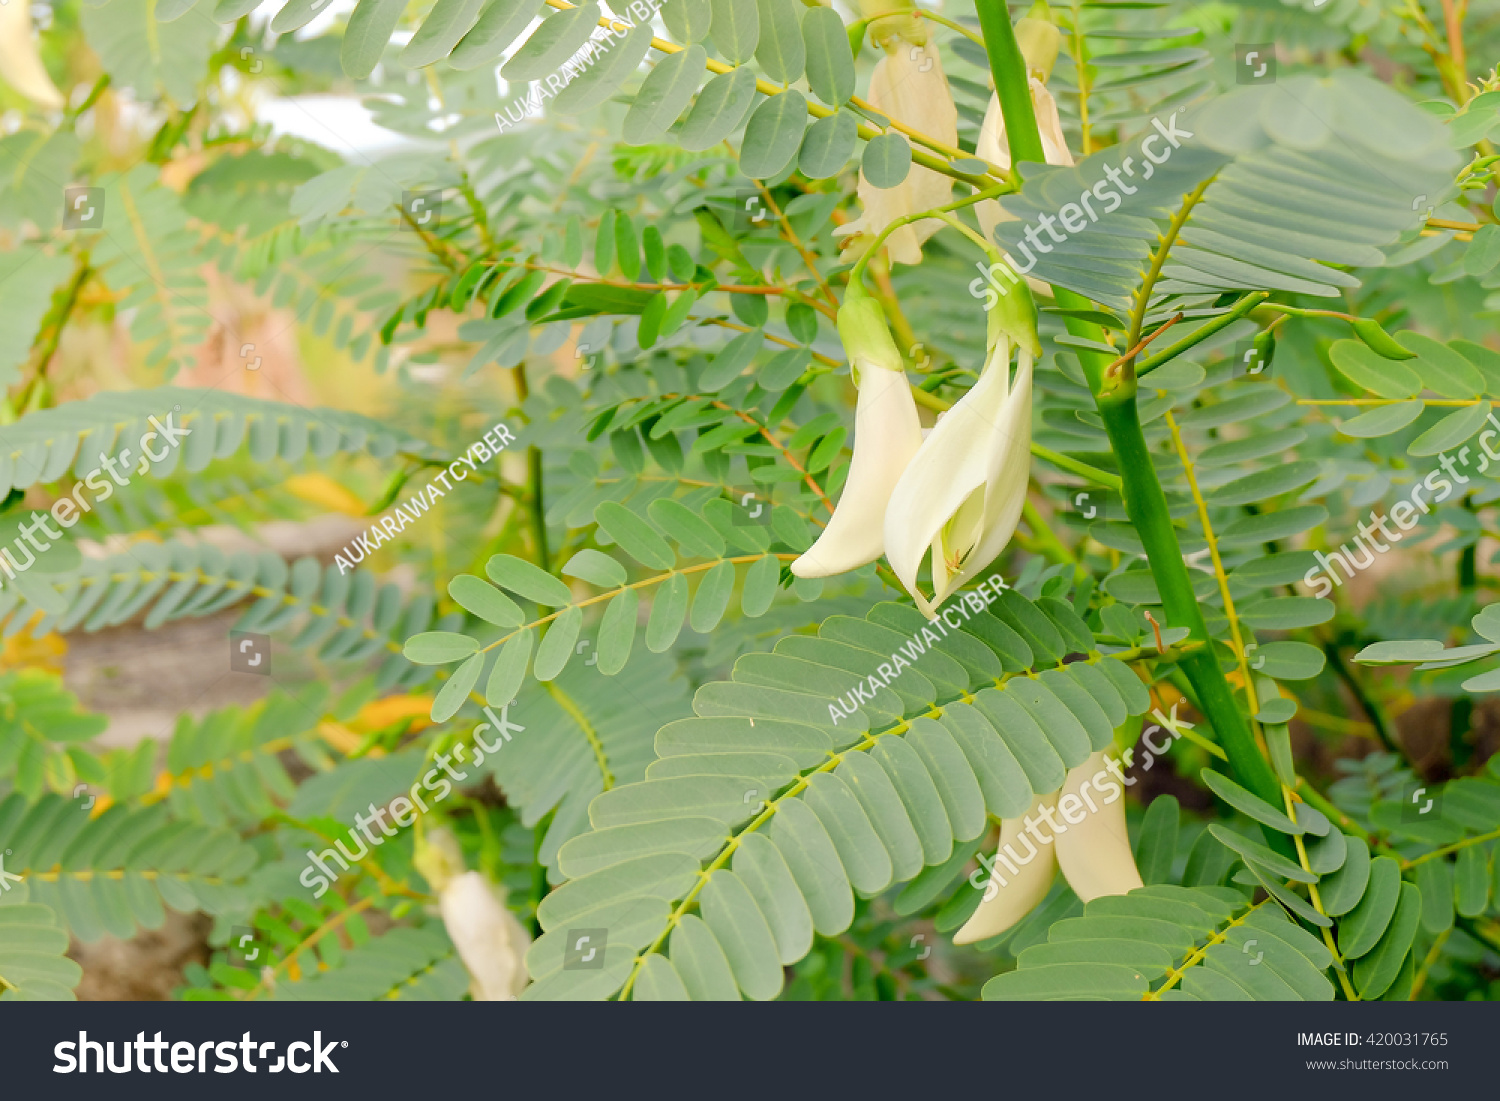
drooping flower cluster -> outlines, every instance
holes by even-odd
[[[823,577],[863,566],[884,554],[922,613],[932,619],[943,601],[995,558],[1013,535],[1023,510],[1030,469],[1032,365],[1040,349],[1036,332],[1034,303],[1024,290],[999,301],[989,315],[989,352],[979,380],[924,437],[901,359],[877,303],[854,281],[839,312],[839,328],[858,389],[854,449],[848,481],[832,518],[817,542],[792,564],[792,572],[803,577]],[[931,562],[932,596],[923,593],[917,578],[924,559]]]
[[[955,944],[973,943],[1000,934],[1022,919],[1045,898],[1059,868],[1078,897],[1085,902],[1104,895],[1124,894],[1143,885],[1131,848],[1125,820],[1122,782],[1128,784],[1117,762],[1100,750],[1067,773],[1063,786],[1056,792],[1036,798],[1024,816],[1002,820],[999,842],[980,906],[954,937]]]

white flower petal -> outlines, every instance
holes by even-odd
[[[476,1000],[492,1001],[515,1000],[528,982],[523,958],[530,943],[529,934],[504,904],[481,873],[471,870],[453,878],[440,891],[439,905],[447,932],[474,982]]]
[[[1031,355],[1021,351],[1013,388],[1008,379],[1009,340],[999,341],[977,383],[956,405],[941,417],[896,486],[885,517],[885,550],[892,568],[924,614],[931,618],[944,598],[994,559],[1013,534],[1024,504],[1029,468],[1031,401]],[[960,571],[950,574],[944,562],[934,565],[934,597],[929,601],[917,588],[917,574],[924,557],[930,554],[943,529],[974,492],[984,492],[984,506],[978,539],[965,555]]]
[[[1069,826],[1056,840],[1057,859],[1071,888],[1084,903],[1104,895],[1124,894],[1143,885],[1132,851],[1126,826],[1123,789],[1117,780],[1112,779],[1102,786],[1113,785],[1122,795],[1109,803],[1096,785],[1086,792],[1080,790],[1102,772],[1109,775],[1104,765],[1104,751],[1093,754],[1082,764],[1069,771],[1058,799],[1072,793],[1098,809],[1086,812],[1081,822]]]
[[[1070,166],[1075,163],[1068,148],[1054,97],[1042,82],[1031,76],[1028,82],[1047,164]],[[998,96],[992,93],[976,144],[976,155],[1008,171],[1011,164],[1004,121]],[[1014,221],[1014,216],[1005,211],[997,200],[989,199],[975,205],[975,213],[985,237],[992,240],[995,225],[1002,221]]]
[[[1011,540],[1018,525],[1025,505],[1030,473],[1032,356],[1024,349],[1019,352],[1015,383],[991,437],[993,446],[985,491],[985,503],[980,539],[968,554],[959,573],[948,576],[941,591],[934,596],[938,604],[990,564]]]
[[[975,912],[954,936],[954,944],[969,944],[998,935],[1022,919],[1044,899],[1052,883],[1058,864],[1052,845],[1039,845],[1025,833],[1022,817],[1002,821],[997,857],[985,897]],[[1034,816],[1039,808],[1054,796],[1036,797],[1025,817]],[[1015,866],[1014,873],[1005,865],[1005,859]],[[1024,864],[1020,861],[1034,850],[1034,854]]]
[[[888,370],[862,358],[856,365],[859,378],[853,455],[848,479],[832,517],[816,542],[791,565],[792,572],[800,577],[824,577],[855,569],[879,558],[885,552],[884,525],[887,507],[896,484],[922,444],[922,430],[911,388],[903,372]]]
[[[875,63],[867,99],[872,106],[914,129],[951,146],[957,146],[957,113],[937,50],[933,46],[919,47],[897,38],[892,48]],[[857,193],[863,212],[859,219],[840,228],[836,235],[877,234],[898,217],[946,204],[952,198],[952,180],[947,176],[913,164],[905,180],[895,188],[879,189],[870,184],[861,172]],[[916,264],[922,260],[921,244],[941,228],[941,222],[930,219],[896,229],[885,242],[894,263]]]
[[[33,37],[29,3],[24,0],[11,0],[0,4],[0,78],[17,91],[41,106],[61,110],[65,99],[53,83],[40,58],[37,44]]]

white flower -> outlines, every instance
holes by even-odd
[[[889,39],[886,55],[875,64],[867,100],[881,112],[923,134],[951,146],[957,146],[957,113],[935,44],[917,45],[898,35]],[[873,187],[861,171],[857,194],[863,211],[860,218],[839,228],[835,235],[878,234],[895,219],[949,203],[953,191],[951,178],[914,164],[903,182],[890,190]],[[921,244],[941,228],[942,223],[929,219],[896,229],[885,241],[891,261],[906,264],[921,263]]]
[[[438,894],[439,908],[448,934],[471,977],[471,992],[476,1001],[515,1000],[529,982],[523,959],[531,942],[528,932],[504,904],[504,891],[476,871],[467,871],[456,839],[446,829],[436,828],[419,837],[413,863]]]
[[[1031,98],[1047,163],[1052,165],[1071,166],[1074,161],[1067,146],[1055,100],[1044,84],[1032,75],[1029,80]],[[1005,127],[998,96],[992,93],[976,144],[976,155],[1008,171],[1011,165]],[[993,241],[993,230],[998,222],[1014,220],[1014,216],[1004,211],[998,200],[986,199],[975,205],[975,213],[985,237]]]
[[[997,935],[1017,923],[1046,896],[1059,865],[1072,890],[1084,903],[1105,895],[1124,894],[1143,885],[1130,847],[1118,770],[1107,768],[1103,750],[1068,772],[1061,790],[1035,800],[1025,816],[1003,821],[992,877],[979,907],[955,936],[955,944],[974,943]]]
[[[16,90],[41,106],[60,110],[65,104],[64,98],[52,81],[41,61],[36,42],[33,38],[29,3],[24,0],[10,0],[0,4],[0,78]]]
[[[853,454],[848,479],[833,515],[815,544],[794,561],[790,570],[799,577],[824,577],[854,569],[873,561],[884,553],[884,520],[893,489],[922,444],[922,428],[900,356],[877,305],[856,282],[849,286],[838,315],[838,325],[858,391]]]
[[[1002,332],[993,344],[978,383],[940,418],[897,484],[885,514],[884,546],[891,566],[924,615],[933,619],[944,600],[996,557],[1012,537],[1023,511],[1030,473],[1032,367],[1034,347],[1021,345],[1014,374],[1010,370],[1011,335]],[[924,557],[930,557],[934,593],[929,601],[918,588],[917,575]],[[1004,301],[1022,297],[1014,291]]]
[[[479,871],[468,871],[454,878],[440,892],[439,906],[447,931],[472,979],[475,1000],[492,1001],[515,1000],[528,983],[524,957],[531,939],[518,920],[505,906],[490,883]]]

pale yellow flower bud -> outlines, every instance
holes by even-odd
[[[1027,74],[1045,83],[1049,78],[1060,50],[1062,39],[1061,31],[1050,17],[1050,12],[1044,3],[1039,2],[1028,15],[1015,24],[1014,30],[1018,45],[1026,62]]]
[[[876,63],[867,97],[873,107],[920,133],[952,146],[957,144],[957,113],[936,46],[915,44],[903,39],[893,39],[894,46]],[[857,194],[863,211],[860,218],[839,228],[834,234],[840,237],[862,234],[877,235],[895,219],[949,203],[952,196],[952,179],[919,165],[912,165],[904,182],[888,190],[872,186],[861,171]],[[920,264],[923,243],[942,227],[939,221],[928,219],[898,228],[884,242],[894,263]]]

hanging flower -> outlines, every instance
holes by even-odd
[[[475,1000],[494,1001],[515,1000],[529,982],[523,959],[530,944],[530,935],[504,904],[504,892],[477,871],[467,871],[457,842],[447,830],[433,828],[419,841],[413,862],[438,894],[440,912],[450,938],[472,979],[471,992]]]
[[[953,937],[956,944],[974,943],[997,935],[1017,923],[1045,898],[1059,866],[1072,890],[1084,903],[1105,895],[1124,894],[1143,885],[1131,849],[1125,819],[1119,764],[1100,750],[1068,772],[1061,790],[1035,800],[1024,817],[1002,821],[999,845],[984,896],[978,909]]]
[[[1013,535],[1024,508],[1030,469],[1032,366],[1040,347],[1035,328],[1035,306],[1028,292],[1019,284],[990,311],[990,351],[978,382],[937,423],[897,483],[885,515],[885,549],[890,565],[925,616],[932,619],[945,599],[995,559]],[[933,593],[930,599],[919,590],[917,576],[924,557],[930,557]],[[1012,348],[1018,352],[1015,370],[1009,369]]]
[[[817,541],[792,564],[791,571],[799,577],[823,577],[855,569],[877,559],[885,552],[884,527],[887,506],[897,482],[923,442],[921,425],[901,359],[879,307],[856,280],[849,285],[838,314],[838,327],[858,390],[853,453],[848,479],[833,515]]]
[[[916,131],[951,146],[957,146],[957,113],[936,46],[929,43],[917,19],[908,17],[892,21],[878,20],[874,33],[886,51],[873,70],[867,101],[876,109]],[[863,212],[860,218],[836,229],[835,235],[878,234],[895,219],[950,202],[953,180],[930,169],[913,164],[902,183],[886,190],[872,186],[861,171],[857,193]],[[922,244],[940,228],[942,223],[926,220],[896,229],[884,242],[893,263],[916,264],[922,261]],[[879,0],[887,11],[898,5]]]
[[[1074,164],[1063,132],[1056,102],[1046,85],[1059,51],[1061,34],[1044,2],[1039,2],[1028,15],[1017,22],[1015,32],[1027,69],[1029,90],[1046,161],[1050,165],[1070,166]],[[998,94],[992,93],[976,144],[976,155],[1008,171],[1012,164]],[[986,239],[992,239],[995,224],[1013,219],[996,200],[984,200],[975,206],[976,215]],[[1033,283],[1034,289],[1045,289],[1045,285]]]
[[[1031,98],[1047,163],[1051,165],[1070,166],[1075,163],[1066,144],[1055,99],[1041,81],[1032,75],[1029,79]],[[992,94],[976,145],[976,155],[1007,171],[1012,167],[998,95]],[[993,229],[999,222],[1013,220],[1014,216],[1003,210],[998,200],[987,199],[975,204],[975,212],[986,239],[993,239]]]
[[[10,0],[0,4],[0,78],[16,90],[41,106],[52,109],[61,109],[65,103],[64,98],[52,81],[41,61],[36,42],[33,37],[29,3],[24,0]]]

